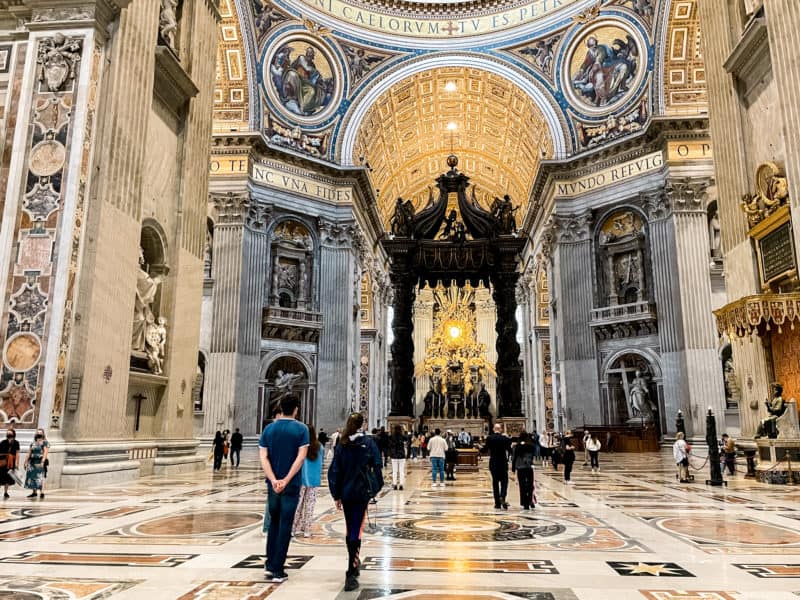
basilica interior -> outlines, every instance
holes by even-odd
[[[800,472],[800,351],[800,281],[797,267],[800,209],[800,0],[0,0],[0,421],[15,432],[24,458],[39,428],[48,439],[47,499],[31,501],[17,485],[0,508],[0,597],[85,600],[96,598],[461,598],[561,600],[782,600],[800,595]],[[264,581],[262,520],[266,490],[257,456],[258,437],[288,395],[300,399],[299,420],[332,433],[359,412],[370,429],[400,427],[408,433],[468,432],[476,445],[496,427],[515,440],[524,432],[575,440],[579,447],[574,487],[550,464],[536,464],[537,511],[492,511],[487,462],[479,455],[459,458],[456,482],[434,489],[427,460],[409,460],[406,490],[382,489],[366,529],[361,590],[342,591],[342,520],[323,484],[310,537],[292,540],[288,582]],[[211,471],[209,450],[217,431],[243,434],[242,466]],[[676,479],[672,445],[681,435],[692,445],[691,480]],[[586,431],[602,440],[600,472],[581,465]],[[722,476],[718,440],[726,432],[735,443],[735,470]]]

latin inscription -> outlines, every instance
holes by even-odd
[[[710,140],[693,140],[691,141],[670,141],[668,144],[668,157],[669,161],[673,162],[691,160],[700,160],[713,158],[713,150]]]
[[[548,15],[561,8],[574,4],[581,0],[534,0],[520,7],[492,14],[452,20],[428,19],[421,15],[407,18],[388,15],[371,10],[362,3],[343,0],[305,0],[306,4],[338,19],[359,26],[396,35],[425,38],[436,37],[463,37],[495,32],[535,21]]]
[[[783,225],[763,238],[759,241],[762,266],[762,275],[765,284],[786,272],[796,267],[792,237],[791,224],[787,222]]]
[[[284,190],[331,202],[344,203],[352,201],[352,188],[327,185],[308,178],[286,173],[270,166],[254,163],[251,176],[253,181]]]
[[[617,184],[624,181],[661,168],[664,164],[663,152],[656,152],[649,155],[604,170],[581,178],[557,183],[557,196],[562,197],[574,197],[606,187]]]

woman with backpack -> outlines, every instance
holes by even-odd
[[[344,511],[346,530],[346,543],[348,555],[348,566],[344,590],[353,591],[359,587],[359,577],[361,537],[369,503],[377,494],[383,486],[382,467],[382,458],[379,450],[372,437],[365,435],[362,430],[364,419],[362,413],[352,413],[348,419],[328,471],[329,490],[337,508]]]

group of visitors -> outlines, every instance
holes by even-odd
[[[232,435],[229,430],[216,431],[215,436],[212,442],[211,458],[213,455],[213,470],[217,471],[221,470],[222,465],[225,459],[229,458],[231,467],[238,468],[240,464],[240,456],[243,443],[243,437],[238,427]]]
[[[50,446],[43,429],[37,429],[24,460],[25,477],[24,482],[16,473],[20,458],[21,450],[20,445],[16,438],[16,432],[14,428],[8,428],[5,440],[0,441],[0,481],[4,488],[3,499],[9,499],[9,486],[23,484],[25,489],[30,489],[31,493],[27,497],[31,499],[38,498],[45,499],[44,485],[49,465],[48,455]]]
[[[677,477],[680,483],[690,483],[693,479],[689,471],[690,463],[690,456],[692,456],[692,447],[685,438],[684,432],[677,432],[675,441],[673,445],[673,456],[677,469]],[[729,434],[724,433],[718,443],[720,455],[721,465],[723,469],[727,469],[730,476],[734,476],[736,471],[736,442]]]
[[[281,399],[281,411],[273,422],[264,429],[259,441],[260,462],[267,481],[268,492],[266,521],[268,519],[265,572],[273,582],[286,581],[285,561],[292,535],[309,535],[318,488],[321,484],[324,447],[317,438],[313,426],[308,426],[297,420],[299,401],[293,395]],[[364,416],[360,413],[353,413],[349,417],[341,434],[334,434],[332,459],[327,473],[329,490],[337,508],[343,511],[346,525],[346,543],[348,559],[345,581],[345,591],[351,591],[359,588],[361,537],[369,505],[384,485],[382,470],[386,454],[382,453],[374,437],[364,432]],[[395,430],[389,441],[397,451],[398,438],[403,432]],[[386,445],[393,460],[405,460],[405,456],[395,459],[391,451],[392,445]],[[402,445],[405,450],[407,441],[403,440]],[[398,477],[401,471],[398,463]]]

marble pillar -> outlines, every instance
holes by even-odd
[[[790,199],[795,249],[800,248],[800,102],[800,62],[798,58],[797,33],[800,29],[800,4],[793,0],[764,0],[764,9],[769,37],[769,44],[772,73],[778,88],[782,120],[780,131],[782,135],[786,155],[784,159]]]
[[[353,366],[357,356],[353,356],[354,340],[358,340],[357,332],[353,330],[354,324],[353,310],[354,280],[353,274],[357,260],[352,243],[352,223],[341,223],[320,219],[319,225],[321,249],[320,254],[320,288],[324,294],[324,301],[320,302],[320,310],[322,314],[323,329],[319,342],[318,368],[317,425],[331,431],[343,425],[350,410],[355,408],[356,400],[355,394],[356,388],[353,378]]]
[[[235,403],[232,417],[234,427],[239,427],[244,435],[255,435],[260,433],[261,423],[258,422],[258,391],[259,381],[265,376],[260,371],[262,328],[262,314],[266,301],[265,293],[269,272],[266,267],[269,254],[269,239],[267,232],[272,216],[272,207],[254,202],[247,209],[242,237],[241,291],[239,313],[238,357],[237,374],[235,385]]]
[[[561,426],[565,428],[584,423],[601,423],[601,417],[594,335],[589,325],[589,320],[594,303],[592,278],[588,275],[594,260],[593,247],[590,235],[591,213],[583,213],[575,215],[556,216],[555,223],[558,243],[555,250],[557,267],[556,290],[558,301],[557,337],[560,373],[559,384],[555,389],[557,400],[555,410],[565,409],[567,420]]]
[[[244,225],[250,202],[249,193],[211,193],[211,198],[217,214],[214,239],[215,252],[211,275],[214,280],[212,327],[209,361],[206,378],[203,433],[207,436],[219,429],[231,428],[236,404],[240,345],[239,327],[241,323],[243,251]]]
[[[413,321],[414,363],[416,372],[421,373],[421,364],[425,361],[427,346],[433,334],[433,310],[434,306],[433,291],[427,286],[417,292],[416,299],[413,306]],[[430,377],[426,374],[418,374],[415,378],[415,415],[421,415],[423,410],[423,400],[431,385]]]
[[[497,351],[496,346],[497,334],[495,330],[496,320],[496,309],[490,289],[485,287],[481,284],[475,291],[476,339],[478,343],[483,344],[486,349],[486,360],[488,364],[495,365],[497,361]],[[494,375],[486,373],[486,388],[492,399],[490,410],[492,414],[497,415],[497,381]]]

